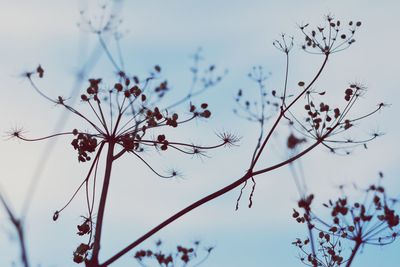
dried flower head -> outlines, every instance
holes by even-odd
[[[308,53],[313,54],[323,54],[327,55],[341,51],[348,48],[356,41],[354,37],[356,32],[362,24],[360,21],[355,22],[351,21],[348,22],[346,29],[343,29],[343,24],[340,20],[336,20],[333,16],[327,15],[325,18],[325,25],[310,29],[309,24],[305,24],[298,26],[304,35],[305,41],[303,45],[302,44],[302,49]]]
[[[35,72],[31,72],[27,77],[34,90],[46,99],[80,118],[88,125],[89,129],[85,131],[76,128],[70,131],[33,139],[23,137],[21,129],[12,130],[8,136],[26,141],[38,141],[60,136],[68,136],[72,138],[71,145],[77,153],[78,163],[90,163],[89,171],[65,205],[54,213],[53,220],[57,220],[62,212],[71,202],[81,189],[85,188],[87,211],[88,215],[77,227],[79,236],[88,236],[88,241],[79,245],[73,255],[75,262],[84,262],[90,254],[90,260],[97,260],[103,216],[109,181],[111,177],[111,167],[114,161],[127,154],[132,154],[155,174],[162,178],[171,178],[180,176],[180,171],[172,170],[164,174],[156,170],[154,163],[142,156],[142,152],[153,148],[162,152],[166,152],[172,149],[186,154],[199,156],[209,150],[224,146],[234,145],[239,139],[227,133],[221,134],[221,143],[210,146],[201,146],[174,140],[170,130],[166,132],[166,128],[174,129],[197,118],[209,119],[212,113],[208,104],[204,102],[198,105],[191,103],[188,108],[187,112],[182,114],[172,111],[176,106],[189,100],[220,82],[221,77],[214,78],[215,66],[209,67],[201,80],[202,86],[197,90],[197,81],[193,82],[192,88],[186,96],[165,108],[160,107],[162,99],[170,90],[167,80],[162,79],[160,66],[156,65],[146,78],[142,79],[121,70],[117,73],[116,81],[111,89],[105,85],[101,78],[94,78],[88,79],[87,86],[80,97],[82,103],[89,111],[81,111],[69,105],[66,98],[59,96],[54,99],[46,95],[43,90],[39,88],[34,79],[35,74],[41,79],[45,70],[40,65]],[[99,204],[99,214],[94,228],[93,216],[95,205],[96,183],[100,158],[103,153],[107,154],[102,193]],[[198,80],[199,74],[195,73],[194,80]]]
[[[350,197],[346,194],[344,185],[339,187],[343,195],[334,200],[330,200],[322,205],[328,209],[330,215],[330,219],[324,219],[317,215],[311,205],[312,198],[302,199],[298,202],[298,207],[304,211],[303,214],[295,209],[292,215],[298,223],[306,223],[309,230],[309,237],[305,240],[297,239],[293,244],[297,246],[301,251],[301,259],[306,265],[313,266],[323,266],[330,267],[346,265],[350,266],[359,248],[366,245],[377,245],[381,246],[390,244],[396,239],[400,232],[400,219],[398,205],[400,199],[388,197],[384,186],[380,184],[383,176],[381,172],[378,182],[365,189],[353,188],[362,193],[361,201],[350,201]],[[344,249],[348,246],[354,247],[351,251]],[[318,234],[317,240],[314,240],[314,233]]]

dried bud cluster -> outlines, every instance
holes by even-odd
[[[178,245],[175,252],[166,254],[161,251],[162,242],[158,241],[156,244],[158,248],[154,251],[149,249],[147,250],[140,250],[136,252],[134,258],[143,266],[148,266],[145,261],[155,260],[160,267],[194,266],[196,266],[207,258],[213,249],[213,247],[209,247],[204,249],[203,251],[205,254],[201,260],[200,255],[199,247],[200,243],[199,241],[195,241],[192,247],[187,247]]]
[[[73,260],[74,262],[80,264],[78,263],[83,263],[86,259],[89,253],[89,249],[90,250],[93,248],[87,244],[81,243],[76,249],[73,253]]]
[[[338,152],[343,150],[349,155],[351,148],[362,145],[366,148],[366,144],[380,135],[375,133],[371,136],[360,140],[347,139],[341,139],[340,136],[352,127],[356,121],[359,122],[375,114],[386,105],[380,103],[375,110],[362,116],[353,118],[349,118],[354,104],[358,101],[365,91],[365,87],[359,84],[352,83],[345,90],[345,103],[341,106],[333,106],[323,101],[315,103],[316,98],[320,98],[325,96],[326,92],[307,91],[305,95],[306,101],[304,108],[306,115],[304,122],[296,117],[292,111],[287,118],[296,131],[304,136],[304,139],[295,137],[302,142],[308,139],[313,139],[320,142],[332,152]],[[288,137],[288,147],[291,148],[298,144],[293,134]],[[305,86],[304,82],[299,82],[299,86]]]
[[[91,157],[87,154],[95,151],[98,144],[97,139],[90,135],[91,134],[78,133],[76,138],[71,142],[71,144],[74,148],[74,149],[78,151],[78,160],[79,162],[83,162],[90,161]]]
[[[253,81],[256,84],[259,96],[258,100],[251,100],[254,94],[250,91],[245,93],[244,89],[239,89],[235,98],[236,103],[238,107],[233,110],[236,115],[249,121],[255,122],[263,124],[268,121],[271,117],[275,115],[278,110],[279,106],[279,102],[283,99],[277,95],[275,89],[268,93],[266,81],[271,73],[267,74],[262,66],[254,66],[248,76],[252,82]]]
[[[318,27],[307,32],[306,31],[308,28],[309,24],[301,25],[300,29],[304,35],[305,42],[302,46],[303,50],[310,53],[315,54],[323,54],[328,55],[345,49],[355,42],[354,35],[357,30],[361,25],[362,23],[358,21],[354,23],[353,21],[348,22],[347,30],[342,29],[342,24],[340,20],[335,20],[332,16],[328,15],[326,18],[326,26],[322,27]]]

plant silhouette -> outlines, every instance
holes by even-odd
[[[88,216],[78,228],[78,236],[89,235],[88,241],[79,245],[74,254],[74,261],[78,263],[86,261],[88,266],[98,266],[98,260],[104,215],[113,164],[118,159],[127,154],[131,154],[144,163],[153,173],[162,178],[172,178],[179,175],[178,170],[172,170],[168,173],[160,173],[146,160],[141,156],[142,152],[151,148],[161,151],[173,149],[188,155],[196,155],[204,153],[204,151],[224,146],[234,145],[238,141],[237,137],[227,133],[219,134],[221,141],[218,145],[202,146],[172,140],[162,132],[167,127],[174,128],[198,118],[207,119],[212,115],[207,103],[203,103],[198,107],[193,104],[189,105],[187,117],[180,116],[176,113],[169,114],[169,110],[160,108],[156,105],[169,89],[167,81],[163,81],[150,88],[151,82],[158,79],[162,69],[157,65],[147,78],[141,80],[137,77],[130,78],[122,71],[118,73],[119,79],[110,90],[102,88],[102,79],[89,79],[89,83],[85,93],[81,95],[81,101],[87,105],[92,113],[94,120],[87,115],[68,105],[67,100],[60,96],[54,100],[45,94],[38,87],[33,79],[34,74],[42,79],[44,75],[44,69],[39,65],[35,72],[27,72],[26,76],[37,93],[51,102],[64,108],[78,117],[91,126],[93,133],[86,132],[75,129],[69,132],[58,133],[40,138],[32,139],[26,137],[18,130],[11,132],[12,136],[24,141],[39,141],[60,136],[72,136],[71,146],[77,151],[78,162],[92,162],[85,178],[64,206],[55,212],[53,216],[54,222],[58,219],[61,213],[71,202],[80,190],[84,188],[86,195],[86,201]],[[97,218],[95,224],[93,217],[95,202],[97,176],[99,163],[102,153],[106,153],[106,159],[103,182],[98,207]],[[93,251],[89,261],[87,258],[89,251]]]
[[[78,162],[90,165],[88,172],[66,203],[52,215],[54,221],[59,220],[63,212],[81,190],[85,192],[87,213],[77,227],[77,235],[88,238],[73,251],[73,262],[83,263],[88,267],[107,267],[165,227],[191,211],[237,188],[242,187],[236,203],[236,211],[239,207],[243,191],[249,181],[253,183],[248,206],[252,207],[256,184],[256,177],[277,169],[288,166],[321,145],[332,152],[348,154],[349,150],[357,146],[363,146],[381,135],[377,132],[363,139],[343,138],[344,134],[353,133],[355,126],[384,108],[386,104],[380,103],[368,113],[354,117],[352,111],[367,89],[361,83],[351,82],[343,88],[344,96],[339,102],[329,103],[323,99],[329,92],[316,89],[316,83],[326,69],[329,59],[335,54],[352,46],[355,41],[355,34],[361,25],[359,21],[345,24],[329,15],[325,19],[325,26],[318,26],[310,30],[310,25],[306,24],[298,26],[304,37],[303,51],[321,58],[321,62],[311,78],[299,81],[294,86],[289,84],[290,67],[289,62],[295,39],[284,34],[272,44],[284,55],[286,63],[282,88],[269,91],[264,83],[268,76],[261,67],[255,67],[248,76],[258,87],[260,98],[255,101],[246,98],[243,90],[238,91],[236,101],[238,107],[235,112],[238,116],[259,124],[259,133],[246,170],[231,183],[205,196],[166,219],[103,262],[99,262],[102,240],[102,230],[110,182],[113,177],[114,163],[123,156],[132,155],[159,177],[167,179],[179,176],[180,172],[174,169],[166,173],[158,171],[155,163],[143,156],[143,152],[152,151],[167,152],[172,149],[187,155],[203,156],[207,150],[236,145],[240,138],[228,132],[218,133],[219,143],[203,146],[175,139],[169,131],[194,120],[205,120],[213,116],[208,103],[194,103],[194,97],[219,84],[227,72],[218,73],[215,65],[208,66],[200,74],[199,67],[201,50],[193,56],[192,83],[188,92],[171,105],[162,105],[162,99],[171,89],[168,81],[163,78],[161,66],[155,65],[146,78],[141,78],[126,71],[122,51],[118,49],[118,61],[109,49],[103,35],[112,31],[117,45],[122,37],[114,25],[120,22],[113,17],[99,26],[84,18],[81,26],[96,35],[107,57],[116,71],[115,80],[110,88],[102,78],[90,78],[86,87],[80,97],[83,106],[81,111],[68,104],[68,99],[62,96],[50,97],[38,84],[37,79],[45,79],[47,74],[45,67],[40,65],[35,70],[24,74],[32,87],[39,95],[82,120],[91,130],[85,131],[78,127],[72,130],[37,138],[26,137],[22,129],[11,130],[10,136],[27,142],[40,141],[63,136],[70,137],[72,147],[77,153]],[[360,246],[375,241],[379,243],[393,240],[393,235],[380,236],[382,229],[392,231],[399,223],[398,215],[386,201],[386,196],[382,187],[376,186],[366,191],[375,195],[370,205],[377,211],[371,215],[365,208],[366,204],[349,206],[343,197],[326,206],[332,210],[335,224],[325,223],[311,211],[312,195],[304,195],[298,203],[304,214],[295,210],[293,215],[299,222],[308,224],[309,238],[305,240],[298,239],[293,243],[299,247],[304,255],[303,262],[311,266],[335,266],[345,263],[349,267]],[[268,166],[261,160],[269,149],[273,134],[288,125],[290,130],[286,143],[290,156],[278,163]],[[160,266],[176,266],[172,254],[148,250],[138,250],[134,258],[145,267],[144,259],[155,259]],[[178,246],[175,258],[183,261],[183,266],[193,259],[200,243],[194,243],[195,248]],[[342,257],[341,238],[356,242],[348,260]],[[319,229],[319,243],[322,254],[327,260],[319,258],[312,233]],[[357,214],[358,221],[347,225],[342,216]],[[186,114],[172,111],[179,105],[187,105]],[[379,221],[370,228],[361,226],[362,222],[368,224],[375,217]],[[103,177],[101,181],[101,192],[96,192],[99,176]],[[101,158],[105,159],[104,170],[99,170]],[[327,229],[316,228],[315,220]],[[311,253],[303,248],[311,244]],[[208,257],[212,249],[208,248],[204,260]],[[297,110],[298,106],[303,106],[302,113]],[[271,122],[271,127],[267,129],[266,122]],[[101,196],[97,204],[96,195]]]

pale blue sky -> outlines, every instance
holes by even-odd
[[[211,159],[203,159],[156,155],[160,168],[178,167],[185,175],[185,179],[160,180],[132,158],[127,157],[115,166],[104,230],[103,259],[127,244],[171,214],[239,177],[245,172],[257,132],[257,127],[233,116],[234,96],[238,88],[255,89],[246,76],[252,65],[262,65],[273,74],[268,81],[269,88],[280,88],[283,82],[284,58],[271,44],[283,32],[301,38],[296,25],[303,22],[320,23],[326,13],[330,13],[344,21],[351,19],[364,22],[353,47],[333,57],[318,86],[331,92],[332,96],[340,96],[348,82],[357,81],[367,84],[369,91],[359,106],[359,112],[371,110],[380,101],[391,103],[391,107],[360,127],[361,134],[377,128],[387,134],[370,144],[368,150],[359,150],[349,157],[336,157],[319,148],[305,157],[303,161],[310,190],[316,193],[321,201],[334,195],[333,187],[344,182],[368,183],[374,180],[379,170],[385,172],[389,188],[398,194],[400,183],[398,179],[400,154],[398,144],[399,132],[398,119],[400,98],[398,68],[400,57],[398,12],[400,5],[398,1],[341,0],[337,1],[286,0],[280,1],[207,0],[195,1],[131,0],[124,3],[119,15],[124,19],[122,28],[130,31],[121,43],[127,69],[132,73],[146,74],[155,64],[160,64],[177,94],[171,96],[170,101],[190,84],[190,54],[202,45],[207,61],[230,71],[223,82],[214,90],[199,97],[208,101],[213,109],[213,119],[206,123],[199,122],[181,130],[179,137],[208,144],[216,140],[214,131],[228,130],[242,136],[241,146],[230,149],[211,152]],[[85,1],[10,1],[0,0],[0,77],[2,86],[0,132],[7,132],[10,128],[22,126],[34,138],[51,132],[62,111],[38,96],[19,75],[41,63],[46,71],[46,80],[42,83],[50,96],[70,95],[75,73],[81,66],[97,43],[92,35],[80,32],[76,25],[79,20],[79,9],[86,7],[93,11],[95,0],[86,6]],[[305,235],[304,229],[291,220],[291,208],[296,205],[297,194],[288,169],[284,169],[258,177],[253,208],[248,209],[244,200],[239,211],[234,211],[238,189],[196,210],[160,232],[144,244],[144,248],[152,247],[155,240],[164,239],[170,247],[197,239],[216,248],[204,266],[223,267],[303,266],[296,257],[298,251],[290,244],[296,237]],[[72,252],[81,241],[75,234],[83,210],[82,195],[62,215],[56,224],[51,220],[52,212],[61,206],[78,184],[87,167],[77,163],[69,140],[60,138],[51,154],[27,218],[27,236],[32,263],[56,267],[72,266]],[[28,183],[46,144],[10,141],[5,138],[0,141],[0,183],[16,210],[20,210],[22,198],[26,193]],[[373,267],[377,266],[396,267],[400,261],[398,242],[389,247],[366,247],[353,266]],[[294,85],[301,79],[310,79],[321,58],[304,54],[297,45],[293,50],[290,82]],[[18,258],[17,245],[8,234],[13,232],[0,209],[0,266],[10,266],[10,262]],[[95,77],[106,77],[112,85],[112,67],[103,55],[90,74]],[[130,253],[113,266],[137,266]],[[66,130],[82,125],[72,117],[65,125]],[[271,160],[278,160],[274,150],[270,150]],[[276,136],[283,144],[286,136]],[[146,207],[137,204],[146,200]]]

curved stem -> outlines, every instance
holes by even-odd
[[[182,216],[194,209],[216,198],[221,196],[234,189],[253,177],[260,174],[271,171],[286,165],[301,157],[316,147],[335,129],[337,125],[331,129],[323,136],[312,145],[295,156],[278,164],[257,171],[253,171],[256,164],[270,138],[281,120],[292,105],[293,105],[307,92],[320,76],[328,60],[328,56],[327,54],[322,64],[317,73],[307,87],[284,109],[282,109],[278,117],[263,142],[247,173],[241,178],[217,191],[193,203],[175,214],[163,222],[123,249],[105,262],[98,266],[102,267],[106,267],[137,246],[157,232]]]
[[[25,141],[29,142],[32,141],[40,141],[48,139],[59,136],[66,135],[73,135],[73,133],[71,132],[66,132],[62,133],[59,133],[43,137],[39,138],[31,138],[33,139],[26,138],[20,135],[13,134],[12,136],[14,136],[19,139]]]
[[[121,71],[121,69],[118,65],[114,59],[105,42],[100,32],[98,35],[98,39],[100,44],[104,51],[107,57],[110,61],[114,67],[117,71]]]
[[[255,176],[263,173],[277,169],[285,165],[290,163],[306,154],[320,144],[323,140],[321,139],[306,149],[295,156],[289,159],[278,164],[272,166],[268,168],[253,172],[249,171],[242,177],[234,182],[211,194],[195,202],[178,212],[155,227],[132,243],[126,247],[102,264],[99,265],[99,267],[106,267],[108,266],[125,254],[162,229],[171,223],[193,210],[214,199],[223,195],[239,186],[243,183]]]
[[[289,52],[284,53],[286,54],[286,64],[285,77],[284,88],[284,92],[282,100],[282,107],[286,106],[285,105],[286,96],[287,92],[287,87],[289,72]]]
[[[322,64],[317,73],[312,80],[308,86],[291,102],[288,106],[281,110],[280,114],[279,115],[268,134],[264,140],[262,144],[257,153],[257,154],[252,163],[251,168],[252,169],[254,168],[264,149],[270,138],[278,125],[280,121],[284,116],[286,112],[290,109],[290,107],[296,103],[300,98],[302,96],[307,92],[316,81],[318,79],[322,72],[325,67],[328,60],[328,56],[327,54]]]

